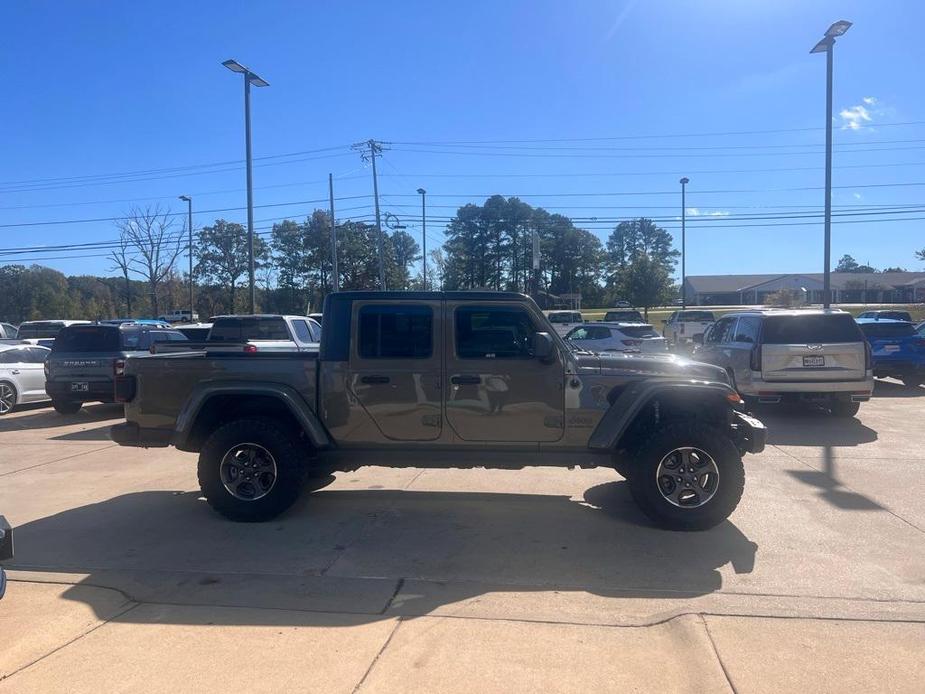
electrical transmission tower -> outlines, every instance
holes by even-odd
[[[362,160],[371,163],[372,167],[374,194],[375,215],[376,219],[379,280],[380,289],[385,291],[386,287],[384,261],[383,236],[380,212],[377,174],[376,158],[380,156],[384,150],[389,148],[387,144],[370,138],[369,140],[351,145],[353,149],[360,152]]]

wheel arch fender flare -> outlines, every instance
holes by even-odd
[[[704,381],[685,379],[669,379],[659,378],[641,381],[633,384],[624,389],[612,403],[593,431],[588,443],[590,449],[598,451],[614,450],[618,448],[622,438],[634,422],[652,401],[669,395],[673,402],[686,402],[695,407],[700,403],[711,402],[720,402],[731,411],[733,399],[739,398],[735,391],[729,384],[718,381]]]
[[[332,443],[328,433],[311,407],[297,390],[284,384],[228,381],[220,383],[201,383],[195,387],[181,409],[176,420],[172,442],[178,448],[184,451],[187,442],[194,430],[198,416],[213,398],[224,396],[254,396],[269,397],[281,403],[295,419],[313,446],[318,450],[330,447]]]

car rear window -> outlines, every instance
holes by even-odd
[[[885,338],[914,336],[916,333],[914,326],[910,323],[888,323],[879,322],[873,323],[861,324],[861,331],[869,338]]]
[[[604,321],[612,321],[617,322],[621,321],[636,322],[642,322],[643,318],[641,314],[637,311],[631,311],[615,311],[607,312],[604,317]]]
[[[291,340],[284,318],[279,317],[235,317],[215,320],[207,341],[231,342]]]
[[[120,331],[118,327],[98,325],[81,325],[63,328],[58,334],[52,348],[54,352],[78,353],[87,352],[118,352],[120,348]]]
[[[655,338],[660,336],[653,328],[651,325],[645,325],[641,326],[624,326],[619,328],[620,332],[629,337],[636,338]]]
[[[199,341],[204,341],[208,338],[210,329],[209,327],[196,327],[192,328],[178,328],[178,331],[184,335],[190,340]]]
[[[563,323],[582,322],[581,313],[561,312],[559,313],[550,313],[548,316],[548,320],[552,323]]]
[[[55,322],[34,322],[30,323],[24,323],[20,326],[17,337],[22,339],[56,338],[60,331],[64,328],[63,324]]]
[[[853,317],[848,314],[840,315],[816,315],[799,316],[772,316],[765,319],[762,334],[762,342],[766,344],[794,344],[858,342],[865,339]]]
[[[696,321],[714,321],[714,314],[709,311],[681,311],[678,315],[678,321],[686,322],[689,321],[693,322]]]

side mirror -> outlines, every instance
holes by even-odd
[[[695,344],[702,345],[704,344],[704,333],[699,333],[701,334],[697,334],[693,335],[692,340]]]
[[[551,336],[546,332],[536,332],[533,337],[532,347],[534,357],[543,363],[547,363],[553,360],[555,352],[555,347]]]
[[[661,322],[662,324],[666,324],[668,323],[667,319],[662,319]]]

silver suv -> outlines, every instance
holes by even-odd
[[[862,332],[850,314],[837,309],[791,310],[748,310],[729,314],[719,319],[697,342],[694,358],[726,369],[739,393],[747,399],[763,403],[802,400],[818,402],[827,406],[834,415],[849,417],[857,413],[860,402],[869,400],[874,385],[870,350]]]

